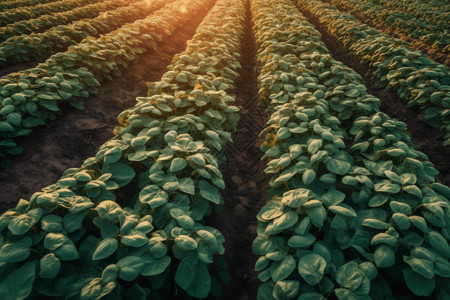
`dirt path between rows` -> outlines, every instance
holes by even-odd
[[[437,62],[445,65],[450,67],[450,55],[443,53],[440,51],[435,49],[430,45],[423,42],[409,35],[409,33],[398,28],[390,27],[367,16],[362,13],[354,8],[352,10],[331,0],[321,0],[325,2],[333,5],[343,12],[348,13],[352,15],[362,23],[367,25],[395,38],[400,39],[411,44],[414,49],[420,51],[431,59]]]
[[[264,173],[265,163],[260,161],[262,154],[259,148],[264,138],[259,136],[267,121],[268,117],[263,108],[258,102],[258,90],[256,68],[256,49],[255,38],[253,34],[249,1],[247,1],[247,12],[245,28],[245,34],[243,39],[240,76],[237,81],[235,93],[237,97],[237,105],[241,108],[238,129],[233,135],[233,143],[229,144],[225,153],[228,162],[222,167],[226,188],[223,193],[224,201],[223,213],[208,220],[209,224],[222,232],[226,240],[224,244],[225,250],[225,258],[229,265],[229,272],[231,276],[231,282],[223,286],[223,296],[219,299],[228,300],[243,300],[256,299],[257,290],[260,284],[257,273],[254,268],[257,257],[252,254],[252,243],[256,236],[257,219],[256,214],[265,203],[268,187],[269,175]]]
[[[381,100],[381,105],[380,110],[392,117],[406,123],[408,130],[411,134],[412,142],[423,152],[429,157],[430,161],[434,163],[436,168],[440,173],[437,177],[446,185],[450,185],[450,165],[448,162],[448,153],[450,153],[450,146],[443,146],[444,137],[441,131],[432,127],[423,121],[419,119],[420,111],[419,107],[411,108],[407,108],[404,100],[399,97],[395,92],[388,92],[375,86],[377,79],[372,73],[373,70],[366,64],[361,64],[358,56],[352,54],[350,50],[344,47],[343,43],[333,37],[321,23],[303,7],[298,7],[301,13],[308,18],[308,20],[322,35],[322,40],[325,44],[333,58],[344,63],[347,66],[351,68],[361,75],[368,89],[368,93],[373,95]]]
[[[79,167],[85,159],[94,155],[101,144],[113,137],[113,130],[117,123],[116,118],[119,113],[126,109],[135,105],[137,96],[146,96],[147,92],[146,82],[159,80],[166,71],[174,55],[183,51],[186,47],[186,42],[192,38],[198,26],[208,11],[205,9],[177,31],[165,42],[159,45],[157,51],[146,53],[133,65],[112,81],[107,80],[103,82],[97,94],[85,99],[85,110],[81,111],[68,105],[63,108],[64,115],[42,126],[36,128],[31,135],[18,140],[18,144],[25,148],[23,154],[13,157],[13,166],[5,170],[0,170],[0,214],[7,209],[14,207],[20,198],[29,199],[32,194],[47,186],[56,182],[67,168]]]

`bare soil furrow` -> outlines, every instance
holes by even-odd
[[[241,108],[238,129],[233,135],[233,143],[229,144],[225,153],[228,162],[222,167],[226,188],[223,194],[225,204],[223,211],[220,215],[212,217],[208,220],[212,226],[220,230],[225,237],[225,257],[229,265],[229,272],[231,276],[231,283],[224,286],[222,299],[256,299],[257,289],[260,284],[254,268],[257,257],[252,255],[252,243],[256,236],[257,219],[256,214],[265,203],[267,195],[269,175],[264,173],[265,165],[260,159],[262,154],[259,148],[264,139],[258,135],[263,129],[268,117],[262,105],[258,103],[258,90],[256,68],[256,46],[252,28],[251,13],[247,2],[246,32],[243,39],[240,75],[236,84],[235,92],[238,106]]]

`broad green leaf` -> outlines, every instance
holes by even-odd
[[[302,176],[302,181],[307,185],[313,182],[316,176],[316,172],[314,170],[310,169],[309,169],[305,171]]]
[[[401,179],[396,173],[389,170],[387,170],[383,172],[385,173],[384,174],[391,180],[396,183],[401,184],[402,184],[402,180]]]
[[[260,300],[273,300],[274,298],[272,294],[273,294],[273,287],[268,283],[264,283],[258,288],[257,295],[257,299]]]
[[[26,213],[15,217],[9,222],[8,227],[12,234],[17,235],[23,235],[40,220],[43,214],[43,209],[39,208],[35,208]]]
[[[0,263],[7,262],[20,262],[25,260],[29,257],[30,253],[30,246],[32,245],[32,241],[29,237],[25,237],[17,241],[4,242],[0,249]]]
[[[389,204],[390,208],[392,209],[394,213],[402,213],[406,215],[410,215],[412,213],[412,209],[411,206],[405,203],[400,202],[396,201],[390,201]]]
[[[326,206],[338,205],[340,203],[345,200],[345,195],[343,192],[339,191],[334,188],[330,188],[330,190],[326,193],[321,196],[321,200],[325,203]]]
[[[291,190],[287,192],[284,193],[281,202],[285,205],[287,205],[293,208],[297,208],[301,206],[308,201],[311,191],[307,189],[299,188],[300,189]]]
[[[161,206],[167,203],[168,199],[168,195],[167,192],[159,188],[158,186],[154,185],[150,185],[141,190],[139,194],[139,198],[140,202],[146,204],[150,205],[151,208],[156,208]]]
[[[437,260],[434,262],[435,271],[436,275],[449,278],[450,276],[450,262],[447,260],[439,256],[435,259]]]
[[[408,256],[404,256],[403,259],[412,269],[412,270],[428,279],[432,279],[433,278],[435,273],[434,270],[434,263],[431,261],[427,259],[412,257]]]
[[[136,247],[140,247],[148,243],[149,240],[147,236],[143,233],[137,230],[133,230],[127,234],[122,236],[121,239],[121,243],[127,246]]]
[[[450,257],[450,248],[449,244],[446,240],[441,234],[436,231],[430,231],[426,236],[426,238],[428,242],[432,247],[434,249],[444,257],[444,258],[449,259]]]
[[[429,279],[415,272],[409,268],[403,269],[403,273],[406,284],[411,291],[417,296],[428,296],[432,293],[436,286],[436,281],[435,277]]]
[[[49,253],[40,259],[40,271],[39,276],[40,278],[44,278],[51,279],[56,277],[56,276],[59,272],[61,266],[61,262],[53,253]]]
[[[64,227],[68,233],[71,233],[83,227],[83,222],[85,214],[83,213],[77,214],[69,213],[65,215],[63,219],[63,223]]]
[[[423,232],[426,233],[427,231],[427,224],[424,218],[420,216],[410,216],[409,218],[412,224]]]
[[[395,237],[387,233],[379,233],[374,236],[371,241],[371,245],[374,246],[380,244],[384,244],[389,245],[392,247],[396,247],[398,243],[398,239]]]
[[[313,244],[314,243],[316,239],[312,234],[308,233],[302,236],[298,235],[294,235],[288,240],[288,244],[290,247],[297,248],[306,248]]]
[[[359,267],[365,274],[369,279],[369,280],[373,280],[377,277],[378,273],[378,270],[375,265],[371,262],[363,262],[359,264]]]
[[[314,154],[315,153],[319,150],[323,143],[321,139],[311,139],[308,145],[308,151],[310,154]]]
[[[59,249],[54,250],[54,254],[61,260],[65,261],[69,261],[74,260],[79,258],[79,255],[77,249],[74,244],[71,240],[68,240],[65,244],[58,248]]]
[[[178,188],[182,191],[186,193],[191,195],[195,195],[195,185],[193,179],[189,178],[191,177],[187,177],[179,180]]]
[[[392,218],[400,230],[407,230],[410,226],[411,222],[410,220],[405,214],[401,213],[394,213],[392,216]]]
[[[145,265],[143,271],[140,273],[144,276],[154,276],[163,273],[169,266],[171,262],[171,258],[168,256],[164,256],[160,258],[155,258],[151,255],[147,255],[143,258],[145,258]]]
[[[341,203],[342,204],[330,206],[329,209],[332,212],[336,214],[343,215],[349,217],[355,217],[357,216],[356,212],[353,208],[348,205]]]
[[[289,211],[274,219],[271,224],[268,225],[265,232],[267,234],[272,234],[286,229],[296,224],[298,220],[298,214],[294,211]]]
[[[197,242],[192,238],[186,235],[180,235],[176,237],[174,241],[176,246],[180,248],[181,250],[185,251],[189,251],[197,249]]]
[[[418,186],[414,185],[411,185],[407,186],[403,186],[403,188],[402,189],[408,193],[414,195],[420,199],[422,199],[423,195],[421,190]]]
[[[336,295],[339,300],[356,300],[360,299],[357,295],[350,290],[348,289],[343,288],[339,288],[335,290]]]
[[[400,192],[401,188],[402,187],[398,184],[393,183],[389,180],[383,180],[380,182],[375,184],[374,187],[375,191],[380,192],[390,193],[392,194]]]
[[[99,299],[102,291],[102,282],[101,278],[94,278],[81,290],[80,299],[85,300],[92,300]]]
[[[110,164],[105,164],[102,169],[103,174],[104,173],[111,173],[112,175],[111,179],[119,184],[119,187],[122,187],[126,185],[134,178],[135,174],[135,172],[133,168],[125,164],[118,162]]]
[[[99,260],[107,258],[115,252],[118,246],[118,241],[114,238],[106,238],[102,240],[101,240],[97,246],[93,254],[92,259],[93,260]]]
[[[210,184],[206,181],[204,180],[200,180],[199,185],[200,191],[200,195],[204,198],[216,204],[221,204],[222,200],[221,194],[219,192],[218,188]]]
[[[63,218],[59,216],[50,214],[45,216],[41,219],[41,228],[46,231],[55,233],[59,232],[63,229],[62,222]]]
[[[270,270],[271,276],[273,281],[275,282],[286,279],[292,272],[295,268],[296,266],[296,262],[294,258],[290,255],[288,255],[281,261],[276,261],[272,263]]]
[[[66,235],[65,235],[61,233],[48,233],[44,239],[44,248],[50,250],[54,250],[60,247],[70,240],[69,239]]]
[[[171,163],[170,168],[170,172],[177,172],[183,170],[187,165],[186,161],[182,158],[174,158]]]
[[[283,281],[285,280],[281,281],[277,281],[274,287],[273,292],[273,296],[277,299],[290,299],[295,298],[295,297],[298,293],[300,285],[300,281],[289,280]]]
[[[206,298],[211,290],[211,278],[208,271],[206,264],[202,262],[198,262],[195,269],[195,275],[193,280],[190,286],[186,290],[189,295],[196,298]]]
[[[271,252],[275,251],[278,247],[275,237],[273,237],[265,235],[258,235],[252,244],[252,250],[255,255],[264,255]]]
[[[283,215],[283,211],[284,205],[278,200],[272,200],[267,203],[260,211],[257,216],[259,220],[264,221],[269,221]]]
[[[331,158],[330,158],[326,164],[327,165],[327,169],[332,172],[339,175],[345,175],[350,169],[352,165],[349,161],[346,160],[344,156],[340,155],[339,157]]]
[[[35,279],[35,262],[31,261],[18,268],[14,270],[5,277],[0,284],[0,293],[3,299],[23,299],[27,298],[30,294],[32,290]]]
[[[321,294],[314,292],[309,292],[305,293],[301,293],[300,298],[299,296],[298,300],[325,300],[328,298],[324,298]]]
[[[344,287],[354,291],[362,284],[364,277],[364,273],[360,269],[357,263],[352,261],[345,264],[338,269],[336,275],[336,282],[342,287]]]
[[[321,228],[323,225],[327,217],[327,213],[325,209],[321,204],[320,206],[309,209],[307,211],[308,216],[313,224],[317,227]]]
[[[175,276],[175,281],[179,286],[185,290],[188,289],[194,280],[196,273],[197,268],[197,264],[199,264],[197,255],[195,254],[189,254],[183,258],[178,266]]]
[[[255,270],[257,271],[261,271],[265,269],[271,262],[271,260],[270,260],[264,256],[260,256],[256,262],[255,265]]]
[[[102,223],[100,227],[101,231],[101,235],[103,239],[108,238],[112,238],[118,236],[118,235],[120,231],[119,227],[109,222],[105,222],[107,221],[103,222]]]
[[[377,267],[380,268],[384,268],[391,267],[395,262],[395,254],[391,247],[390,247],[386,245],[382,244],[378,246],[374,252],[374,261]]]
[[[126,281],[131,281],[135,280],[145,267],[145,262],[141,257],[130,255],[132,256],[128,256],[124,257],[117,262],[117,266],[120,268],[119,273],[119,278]]]
[[[388,201],[389,197],[387,194],[379,193],[377,193],[370,199],[368,205],[371,207],[377,207],[382,205]]]
[[[102,282],[105,284],[116,280],[118,276],[119,267],[115,264],[110,264],[112,265],[109,265],[103,270],[101,278],[102,278]]]
[[[391,226],[388,223],[375,219],[368,218],[363,220],[362,225],[370,228],[377,229],[387,229]]]
[[[303,256],[300,260],[298,264],[298,269],[299,273],[304,280],[309,284],[313,286],[317,284],[322,280],[326,266],[326,262],[324,258],[317,254],[310,254]]]
[[[120,205],[113,201],[109,200],[105,200],[105,201],[100,202],[96,208],[98,215],[102,218],[104,218],[110,221],[115,221],[119,215],[123,213],[122,207],[121,209]]]

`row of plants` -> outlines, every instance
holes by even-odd
[[[266,136],[261,148],[268,162],[265,172],[274,174],[269,183],[268,201],[258,214],[257,236],[253,243],[253,253],[259,256],[255,267],[263,284],[258,289],[258,299],[372,299],[414,299],[419,296],[427,296],[433,299],[447,299],[450,295],[450,246],[450,188],[439,183],[436,178],[437,172],[425,154],[415,149],[406,130],[406,125],[379,111],[380,100],[367,93],[362,79],[356,72],[333,59],[320,39],[320,35],[289,0],[252,0],[254,27],[258,50],[257,55],[259,94],[262,101],[266,101],[271,115],[263,132]]]
[[[316,17],[328,30],[332,36],[342,41],[344,45],[360,58],[363,63],[367,63],[374,69],[374,73],[378,78],[377,86],[395,91],[399,97],[407,101],[409,106],[419,106],[422,112],[421,117],[432,126],[439,128],[445,134],[444,145],[450,144],[450,70],[445,66],[429,59],[418,51],[413,51],[405,42],[388,36],[360,22],[350,14],[344,13],[334,6],[317,0],[298,1],[298,5]]]
[[[1,3],[0,4],[0,11],[16,8],[23,7],[38,5],[56,1],[57,0],[7,0]]]
[[[5,26],[12,23],[23,20],[35,18],[42,15],[61,12],[67,11],[78,7],[96,2],[98,2],[94,0],[63,0],[54,2],[28,7],[22,7],[10,9],[0,12],[0,26]]]
[[[419,19],[431,22],[436,22],[445,24],[445,22],[450,23],[450,4],[439,1],[427,1],[426,3],[416,0],[389,1],[385,0],[378,0],[377,3],[391,9],[399,10],[404,13],[404,18],[408,18],[408,13]]]
[[[0,41],[3,42],[13,37],[39,32],[43,32],[59,25],[65,25],[78,20],[85,19],[90,19],[98,17],[100,13],[136,2],[138,0],[132,0],[128,1],[124,0],[105,0],[75,8],[68,11],[58,13],[54,13],[42,15],[36,18],[26,19],[12,23],[0,28]]]
[[[14,142],[17,137],[29,135],[36,126],[43,125],[46,121],[55,119],[61,112],[60,106],[64,103],[69,103],[76,108],[83,109],[83,98],[89,97],[90,93],[94,93],[101,82],[106,79],[113,80],[113,75],[120,76],[122,71],[144,53],[156,49],[158,43],[166,39],[192,18],[194,14],[199,13],[205,0],[191,0],[184,11],[180,12],[181,0],[167,4],[164,7],[145,18],[125,25],[116,30],[97,38],[88,38],[76,45],[70,46],[67,51],[54,54],[43,63],[34,68],[15,73],[9,74],[0,78],[0,138],[0,165],[7,168],[11,163],[9,156],[20,154],[24,150]],[[165,0],[154,0],[149,5],[160,5]]]
[[[357,13],[372,20],[377,23],[381,23],[385,27],[396,29],[402,31],[412,37],[424,43],[429,45],[443,53],[450,54],[450,38],[448,26],[448,22],[429,21],[418,19],[411,15],[396,9],[387,8],[371,1],[372,0],[330,0],[329,2],[333,4],[340,5],[344,7],[353,13]]]
[[[119,117],[120,126],[116,129],[117,135],[102,146],[94,157],[87,159],[80,168],[68,169],[58,182],[33,195],[29,201],[23,200],[0,217],[0,276],[5,279],[0,283],[0,293],[9,299],[45,297],[63,297],[67,299],[149,299],[203,298],[220,293],[220,279],[227,281],[226,261],[213,259],[218,254],[224,254],[224,237],[218,230],[205,224],[204,217],[219,209],[223,201],[219,192],[225,186],[218,166],[222,158],[221,149],[230,139],[230,131],[237,126],[238,114],[233,95],[229,94],[238,75],[240,39],[243,35],[244,6],[241,0],[219,0],[204,19],[184,52],[175,57],[168,71],[159,82],[149,83],[148,97],[138,97],[136,106],[125,111]],[[194,14],[189,8],[197,3],[183,1],[177,2],[180,14]],[[213,1],[197,2],[205,12],[213,5]]]
[[[0,44],[0,65],[12,64],[27,61],[31,59],[45,58],[57,52],[64,51],[70,46],[78,43],[88,37],[98,37],[124,25],[147,16],[167,3],[174,1],[150,1],[146,0],[140,1],[130,4],[130,0],[113,0],[89,5],[98,12],[104,12],[92,19],[83,19],[67,25],[61,25],[50,29],[44,32],[17,36],[12,37]]]

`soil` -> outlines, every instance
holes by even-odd
[[[406,31],[400,29],[393,26],[387,26],[383,23],[375,20],[366,15],[362,12],[358,11],[355,7],[350,7],[343,5],[341,5],[332,0],[323,0],[323,1],[336,6],[340,10],[344,12],[350,13],[361,22],[369,26],[377,29],[384,33],[396,38],[400,39],[411,44],[414,49],[420,51],[429,57],[429,58],[447,66],[450,66],[450,55],[447,54],[435,49],[430,45],[410,36]]]
[[[323,25],[311,14],[304,8],[304,7],[298,6],[301,13],[308,18],[308,21],[322,34],[322,40],[325,44],[333,58],[344,63],[347,66],[351,68],[361,75],[367,87],[367,92],[379,98],[381,102],[380,110],[391,117],[399,120],[407,124],[407,130],[411,135],[411,139],[418,149],[427,155],[434,164],[436,169],[441,173],[437,176],[440,181],[446,185],[450,185],[450,165],[448,162],[448,153],[450,153],[450,146],[443,146],[444,136],[440,130],[432,127],[418,117],[421,112],[418,107],[408,108],[404,100],[399,97],[395,92],[389,91],[375,87],[375,85],[378,80],[369,65],[360,63],[360,59],[344,46],[342,42],[333,37]]]
[[[117,125],[116,116],[124,110],[135,105],[137,96],[146,96],[147,92],[146,82],[159,80],[166,71],[174,55],[183,51],[186,47],[186,42],[191,39],[204,16],[198,15],[195,20],[183,26],[167,40],[158,46],[158,50],[146,53],[133,65],[123,72],[122,76],[115,77],[113,81],[104,81],[99,89],[97,94],[85,99],[85,110],[78,110],[68,105],[63,108],[64,115],[42,126],[36,128],[31,135],[17,140],[18,144],[25,148],[23,154],[13,157],[13,166],[4,170],[0,170],[0,213],[15,206],[20,198],[29,199],[32,194],[51,184],[56,182],[67,168],[78,167],[87,158],[95,155],[99,146],[113,137],[113,129]]]
[[[231,278],[231,283],[223,285],[223,299],[240,299],[244,300],[255,299],[260,282],[254,269],[257,256],[252,255],[252,243],[256,236],[257,221],[256,216],[258,212],[266,202],[269,178],[269,174],[263,173],[267,163],[259,161],[263,154],[259,148],[265,137],[258,137],[268,119],[268,115],[264,111],[264,107],[259,103],[256,68],[256,49],[255,38],[252,31],[253,24],[251,18],[249,3],[247,3],[247,15],[245,27],[245,34],[243,38],[240,75],[236,83],[235,91],[237,104],[241,109],[239,113],[240,117],[237,130],[233,135],[233,143],[229,144],[225,153],[228,162],[222,168],[226,188],[223,193],[224,201],[224,208],[221,214],[208,221],[214,227],[220,230],[226,239],[224,246],[226,250],[225,257],[229,265],[229,271]]]

